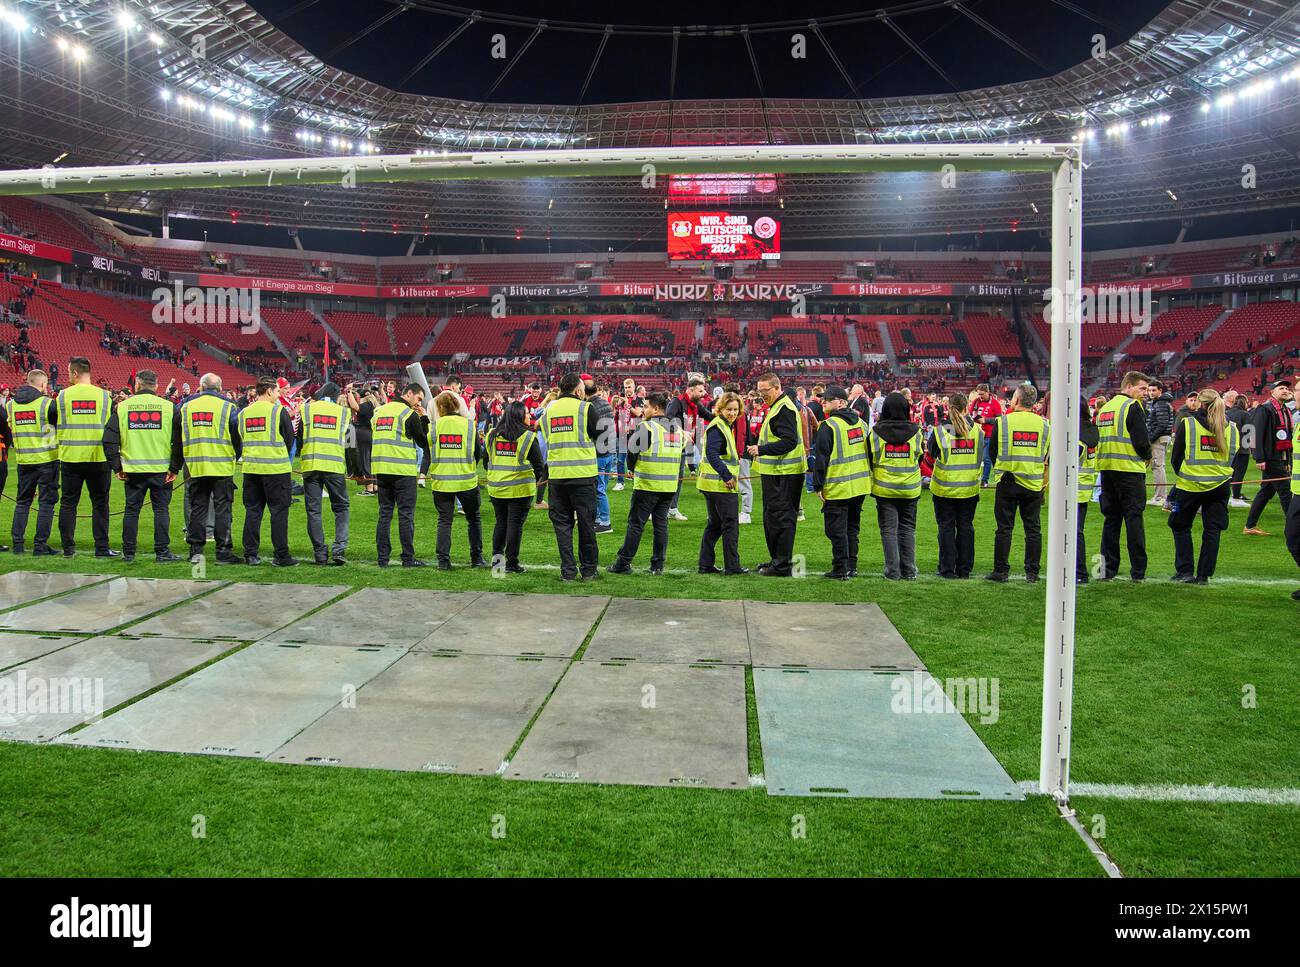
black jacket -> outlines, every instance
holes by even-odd
[[[589,411],[595,415],[596,431],[593,437],[595,442],[598,456],[607,456],[617,452],[618,444],[618,438],[612,408],[608,401],[597,395],[586,398],[590,406]]]
[[[1175,473],[1179,472],[1186,458],[1188,443],[1186,436],[1186,422],[1179,422],[1175,431],[1170,453],[1170,461]],[[1204,421],[1202,413],[1196,412],[1191,415],[1198,427],[1209,433],[1210,429]],[[1234,455],[1228,453],[1227,457],[1230,461]]]
[[[838,420],[850,427],[866,428],[864,423],[853,409],[846,406],[828,415],[818,428],[814,436],[813,447],[814,461],[810,469],[813,476],[813,488],[817,491],[824,489],[826,470],[834,452],[835,437],[834,429],[830,424],[830,420]]]
[[[1226,409],[1225,414],[1228,420],[1237,425],[1238,429],[1242,431],[1241,444],[1238,453],[1247,453],[1251,450],[1246,444],[1245,427],[1253,421],[1251,415],[1242,406],[1235,405]]]
[[[1288,444],[1293,438],[1293,416],[1284,404],[1274,405],[1275,401],[1271,398],[1259,404],[1255,409],[1253,415],[1254,439],[1253,458],[1256,463],[1267,462],[1284,462],[1292,454],[1288,446],[1278,450],[1278,444],[1284,441],[1278,439],[1278,432],[1282,431]]]
[[[1147,461],[1151,459],[1151,442],[1148,434],[1145,409],[1142,403],[1135,400],[1133,405],[1127,408],[1126,429],[1135,451],[1142,460]]]
[[[629,436],[626,458],[626,467],[628,471],[634,471],[640,454],[650,448],[650,440],[649,431],[645,429],[648,420],[637,426]],[[650,418],[661,426],[666,430],[683,432],[681,425],[665,415]]]
[[[1175,424],[1174,410],[1172,406],[1173,398],[1169,393],[1163,393],[1160,397],[1150,402],[1146,417],[1146,429],[1149,440],[1155,440],[1172,434]]]

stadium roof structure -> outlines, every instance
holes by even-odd
[[[240,0],[7,0],[1,28],[0,158],[6,167],[77,166],[568,148],[638,148],[715,144],[787,145],[1083,142],[1088,172],[1084,222],[1094,224],[1239,212],[1293,205],[1300,197],[1300,6],[1287,2],[1173,2],[1128,40],[1067,70],[1028,82],[910,98],[862,98],[846,71],[844,99],[669,100],[616,104],[498,104],[401,93],[329,66]],[[666,184],[647,191],[636,177],[443,182],[368,186],[361,192],[328,186],[136,191],[80,196],[83,203],[105,209],[307,227],[440,234],[626,240],[663,234]],[[1040,178],[1009,172],[978,175],[977,190],[948,190],[932,174],[782,175],[778,197],[786,241],[997,230],[1047,231],[1049,190]],[[993,47],[1034,60],[1034,55],[962,2],[950,2]],[[876,11],[908,47],[916,44],[897,23],[932,3],[914,2]],[[781,29],[800,28],[834,53],[834,24],[789,20]],[[519,50],[515,70],[528,71],[527,50]],[[742,30],[695,26],[697,32]]]

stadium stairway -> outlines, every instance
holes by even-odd
[[[1205,330],[1197,345],[1203,344],[1224,324],[1235,310],[1226,307]],[[1175,374],[1189,356],[1195,353],[1198,346],[1193,346],[1191,350],[1180,352],[1170,359],[1166,366],[1166,372]]]
[[[443,316],[438,321],[420,346],[411,362],[422,362],[434,344],[441,335],[449,323],[451,317]]]
[[[861,363],[862,359],[862,354],[857,336],[856,323],[851,320],[846,323],[846,338],[849,345],[851,356],[855,363]]]
[[[895,373],[900,372],[898,359],[887,322],[881,320],[876,323],[880,337],[882,347],[891,371]]]

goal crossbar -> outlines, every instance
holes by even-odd
[[[860,173],[882,171],[974,172],[985,171],[1043,172],[1051,175],[1051,283],[1048,318],[1052,337],[1047,565],[1043,572],[1046,588],[1039,791],[1065,801],[1068,797],[1075,630],[1075,558],[1081,388],[1081,146],[1076,144],[996,145],[907,145],[721,146],[474,152],[232,161],[0,171],[0,195],[52,194],[181,188],[283,187],[480,179],[638,176],[652,184],[659,175],[715,173]]]

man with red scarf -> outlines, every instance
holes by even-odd
[[[1270,399],[1256,407],[1253,414],[1254,444],[1252,448],[1255,462],[1265,480],[1284,479],[1262,484],[1249,509],[1243,533],[1248,535],[1269,536],[1257,526],[1260,517],[1275,493],[1278,497],[1285,518],[1293,498],[1290,486],[1291,465],[1293,460],[1293,415],[1286,405],[1292,396],[1291,382],[1279,379],[1273,386]]]
[[[698,436],[714,417],[707,403],[708,389],[707,382],[701,374],[690,374],[685,392],[671,400],[665,413],[666,420],[675,422],[682,427],[690,441],[697,442]],[[681,491],[681,480],[685,470],[686,454],[683,455],[683,472],[679,474],[678,485],[669,509],[669,517],[681,521],[689,519],[677,509]]]

